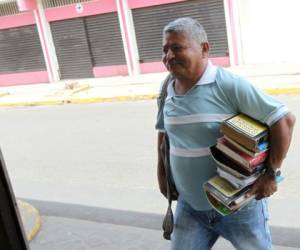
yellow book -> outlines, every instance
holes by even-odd
[[[252,152],[259,152],[263,151],[262,147],[264,146],[268,139],[268,128],[266,125],[259,122],[244,114],[238,114],[224,121],[221,125],[221,130],[223,134],[236,142]]]
[[[210,179],[209,179],[208,183],[210,184],[219,191],[223,194],[228,197],[230,197],[238,193],[241,189],[242,188],[237,188],[230,184],[228,181],[221,177],[217,175]]]
[[[268,127],[253,119],[243,114],[238,114],[240,115],[237,115],[228,120],[227,119],[227,123],[237,128],[243,132],[247,134],[251,137],[255,137],[264,132],[268,129]]]

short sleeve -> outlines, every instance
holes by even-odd
[[[282,103],[271,96],[264,93],[259,89],[255,87],[248,81],[240,77],[230,74],[229,72],[223,71],[221,74],[221,83],[226,95],[230,101],[237,111],[245,114],[270,126],[272,125],[288,113],[287,107]]]

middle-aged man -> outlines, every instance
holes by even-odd
[[[163,32],[163,62],[173,78],[169,83],[167,89],[167,96],[163,111],[158,113],[156,128],[158,129],[158,148],[166,131],[169,135],[170,143],[170,154],[171,170],[179,195],[175,216],[174,230],[171,237],[171,250],[203,250],[210,249],[220,235],[231,242],[236,249],[268,250],[273,249],[268,224],[268,211],[265,197],[271,196],[278,188],[274,177],[287,153],[291,140],[292,132],[295,119],[283,104],[258,90],[245,80],[219,67],[214,66],[208,59],[209,53],[209,46],[205,30],[198,21],[190,18],[180,18],[166,25]],[[257,199],[253,200],[250,204],[234,214],[223,217],[211,208],[202,189],[202,184],[215,174],[216,166],[210,154],[209,147],[215,144],[217,139],[222,136],[220,132],[220,125],[223,120],[237,113],[244,113],[268,125],[270,140],[270,151],[267,163],[268,171],[257,180],[249,194],[255,194]],[[158,179],[160,191],[166,196],[166,180],[160,151],[158,149]]]

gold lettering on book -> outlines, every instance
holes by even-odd
[[[239,115],[234,117],[229,120],[228,119],[228,123],[238,128],[242,131],[253,137],[261,133],[267,129],[267,127],[252,119],[246,116],[246,115],[241,114]]]

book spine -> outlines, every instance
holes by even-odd
[[[257,153],[251,151],[246,148],[245,147],[241,145],[237,142],[233,140],[226,135],[224,135],[224,137],[226,141],[227,142],[231,145],[239,150],[244,152],[248,155],[252,157],[256,156]]]
[[[251,175],[252,171],[252,169],[249,170],[247,167],[247,169],[243,167],[239,164],[236,164],[234,160],[233,162],[230,157],[229,157],[221,151],[215,146],[211,148],[212,155],[214,159],[217,163],[219,165],[226,169],[231,169],[235,171],[233,172],[237,172],[243,176],[243,178],[244,178]]]
[[[263,162],[267,159],[268,153],[267,151],[264,152],[251,159],[251,161],[249,163],[249,167],[252,168],[256,167],[258,165]]]
[[[256,151],[256,141],[252,140],[251,138],[247,137],[243,134],[239,132],[225,123],[222,123],[221,128],[222,133],[227,136],[233,140],[237,142],[251,151],[254,152]]]
[[[216,147],[229,157],[229,158],[233,160],[237,163],[242,165],[246,167],[248,166],[248,161],[239,154],[239,152],[235,152],[232,148],[229,148],[226,144],[226,143],[219,142]]]

